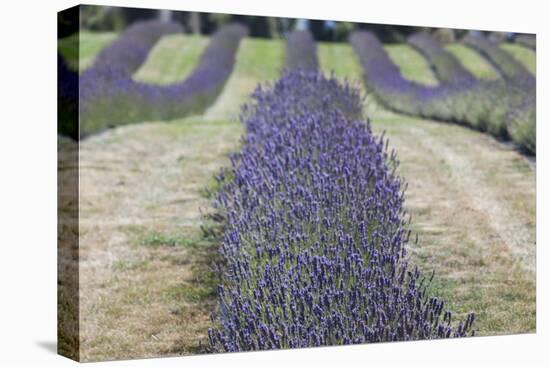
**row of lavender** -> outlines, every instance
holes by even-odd
[[[374,135],[369,124],[362,121],[362,98],[358,90],[311,70],[295,70],[285,74],[271,86],[257,88],[242,117],[246,131],[241,152],[231,158],[232,166],[219,177],[222,186],[216,203],[225,218],[221,264],[222,282],[218,289],[217,329],[208,330],[212,351],[240,351],[350,344],[372,342],[469,336],[474,318],[471,313],[465,322],[451,323],[451,313],[445,310],[443,301],[428,296],[425,280],[419,272],[408,264],[407,246],[410,233],[404,220],[402,180],[395,174],[397,163],[395,155],[387,152],[387,141]],[[316,59],[314,45],[304,46],[290,37],[288,45],[290,55],[301,54],[309,60]],[[295,61],[288,60],[287,67],[292,69]]]
[[[536,151],[536,78],[523,64],[519,62],[510,54],[501,49],[498,45],[482,37],[468,37],[465,41],[466,44],[475,49],[489,60],[499,72],[505,81],[508,92],[519,97],[513,104],[510,104],[505,117],[505,124],[508,134],[512,140],[520,144],[534,155]]]
[[[129,75],[131,75],[136,72],[146,59],[151,49],[164,35],[175,34],[183,32],[183,28],[177,23],[162,22],[155,20],[148,20],[134,23],[124,30],[120,36],[113,42],[102,50],[96,57],[93,67],[95,69],[116,69]]]
[[[479,80],[467,71],[454,56],[442,48],[440,44],[426,35],[416,35],[410,38],[410,43],[424,54],[434,69],[440,82],[438,86],[428,86],[405,79],[401,74],[399,69],[392,61],[377,38],[369,32],[360,31],[353,34],[350,40],[358,56],[363,68],[367,86],[386,107],[403,113],[467,125],[503,138],[510,138],[526,151],[535,154],[536,147],[534,105],[534,78],[519,73],[513,77],[496,80]],[[520,109],[528,113],[519,114]]]
[[[289,34],[287,38],[286,56],[285,65],[287,69],[292,70],[300,69],[309,70],[319,70],[319,63],[317,55],[317,47],[312,35],[309,31],[300,31],[296,30]]]
[[[181,26],[174,24],[155,21],[136,23],[123,33],[118,40],[100,54],[92,67],[80,75],[80,112],[81,120],[80,137],[117,125],[140,121],[155,120],[163,120],[180,117],[203,111],[218,95],[232,71],[238,46],[242,38],[247,35],[247,30],[244,26],[232,24],[221,27],[212,37],[198,64],[189,76],[180,82],[165,86],[152,85],[133,80],[132,75],[143,62],[152,46],[163,36],[181,31]]]

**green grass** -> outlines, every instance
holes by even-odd
[[[516,44],[511,44],[505,43],[501,45],[501,48],[512,54],[512,56],[520,62],[527,67],[527,68],[532,74],[536,75],[536,55],[535,51],[523,46]]]
[[[79,69],[80,72],[90,67],[93,63],[97,55],[102,49],[108,45],[117,37],[117,33],[113,32],[102,32],[82,31],[58,41],[58,47],[59,51],[71,68],[75,70]],[[80,56],[78,52],[79,38],[80,40]]]
[[[155,84],[164,85],[174,83],[183,80],[194,68],[198,63],[200,57],[207,45],[209,41],[207,37],[192,35],[183,35],[179,34],[165,36],[153,47],[143,65],[138,69],[134,75],[134,79],[140,81]]]
[[[362,82],[362,71],[361,66],[353,49],[349,44],[322,43],[318,43],[318,56],[321,70],[327,73],[334,73],[335,76],[342,79],[348,79],[353,82]]]
[[[242,40],[237,54],[234,69],[222,92],[216,101],[206,112],[204,116],[207,119],[237,119],[239,114],[241,105],[247,101],[250,95],[259,83],[275,80],[278,76],[284,65],[284,58],[285,46],[282,41],[275,40],[253,39],[248,39]]]
[[[393,45],[385,45],[385,49],[392,61],[399,67],[404,78],[427,85],[437,85],[438,81],[425,58],[411,46],[404,44],[397,44]]]
[[[499,75],[492,65],[482,56],[476,51],[471,48],[461,44],[450,44],[445,47],[445,49],[454,55],[462,64],[465,68],[478,78],[485,79],[497,79]]]
[[[154,232],[146,235],[140,241],[142,245],[154,247],[163,246],[168,246],[172,247],[177,246],[187,246],[192,247],[197,241],[197,239],[184,235],[163,234],[163,233]]]

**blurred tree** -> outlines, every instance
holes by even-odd
[[[356,23],[358,28],[362,30],[367,30],[373,32],[382,42],[389,43],[405,42],[407,37],[413,33],[417,32],[425,28],[422,27],[411,26],[391,25],[383,24],[365,23]]]
[[[221,26],[230,22],[231,22],[233,16],[230,14],[215,13],[211,13],[210,15],[209,13],[209,19],[212,24],[215,28],[219,28]]]
[[[450,43],[455,42],[457,37],[456,34],[457,33],[455,29],[443,28],[429,28],[428,27],[427,32],[432,34],[432,36],[440,42],[445,43]]]
[[[313,35],[314,39],[321,41],[325,41],[327,40],[327,36],[325,31],[324,20],[309,20],[309,28]]]
[[[169,22],[172,20],[172,16],[173,12],[171,10],[163,9],[159,9],[159,14],[158,16],[161,21],[165,22]]]
[[[192,12],[190,13],[189,14],[189,20],[188,22],[191,33],[196,34],[202,33],[201,32],[201,21],[200,14],[196,12]]]
[[[81,27],[85,29],[99,31],[107,31],[120,30],[126,26],[125,13],[126,8],[107,6],[81,5]]]
[[[79,9],[78,5],[73,7],[65,10],[58,13],[57,29],[57,33],[58,39],[65,38],[77,32],[78,32],[80,19],[79,14]]]
[[[357,27],[355,23],[349,22],[337,22],[335,23],[334,34],[334,38],[333,40],[337,42],[345,42],[348,40],[349,36]]]
[[[506,32],[499,32],[495,31],[489,33],[488,38],[494,42],[499,43],[506,41],[508,38],[508,33]]]

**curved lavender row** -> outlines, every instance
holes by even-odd
[[[497,44],[482,36],[471,36],[471,35],[464,38],[463,42],[468,46],[474,49],[485,57],[499,72],[505,79],[513,81],[517,79],[532,78],[532,74],[528,71],[526,67],[514,58],[511,54],[500,48]]]
[[[525,66],[518,61],[509,53],[501,49],[498,45],[483,37],[468,36],[464,40],[466,44],[475,49],[487,58],[499,71],[506,81],[506,86],[508,93],[518,97],[509,103],[509,107],[506,113],[504,123],[510,138],[528,151],[534,154],[536,153],[536,77],[531,74]]]
[[[82,73],[81,78],[81,117],[82,121],[81,134],[85,135],[115,125],[139,121],[154,120],[162,120],[185,116],[203,111],[218,95],[232,71],[238,46],[242,38],[247,35],[247,30],[244,26],[237,24],[231,24],[220,28],[213,36],[207,48],[202,55],[197,66],[185,80],[166,86],[152,85],[135,81],[132,77],[119,68],[106,66],[99,68],[94,67]]]
[[[136,22],[126,29],[121,34],[115,41],[105,48],[98,54],[93,66],[95,68],[117,68],[129,74],[133,74],[142,64],[145,60],[150,50],[154,45],[162,36],[170,34],[183,32],[183,28],[179,24],[175,23],[162,22],[157,20]]]
[[[535,154],[534,143],[535,120],[525,120],[526,125],[522,127],[530,132],[523,134],[511,134],[508,129],[510,110],[514,106],[521,106],[531,95],[529,91],[530,80],[518,78],[514,80],[514,84],[501,80],[481,80],[457,83],[444,83],[437,86],[428,86],[405,79],[401,74],[399,69],[388,56],[382,45],[374,35],[365,31],[359,31],[352,34],[350,40],[362,65],[366,85],[383,105],[392,110],[399,112],[422,117],[468,125],[476,129],[488,132],[498,137],[509,137],[521,147],[531,153]]]
[[[473,313],[454,327],[451,323],[451,312],[443,310],[444,302],[428,296],[422,275],[408,265],[407,246],[409,234],[404,219],[402,180],[395,175],[397,162],[394,154],[388,155],[383,138],[374,136],[368,123],[346,118],[361,109],[361,98],[357,91],[314,72],[299,71],[285,75],[269,89],[257,89],[254,95],[255,103],[247,108],[243,118],[247,129],[242,152],[232,158],[232,168],[220,179],[224,182],[217,201],[226,221],[221,253],[223,257],[222,282],[218,289],[218,329],[208,330],[212,351],[240,351],[350,344],[372,342],[469,336],[474,317]]]
[[[319,69],[316,44],[311,33],[305,30],[296,30],[289,34],[286,43],[286,60],[285,64],[287,69],[292,70],[300,69],[315,70]]]
[[[470,84],[476,82],[476,77],[467,70],[459,61],[456,57],[442,48],[438,41],[425,32],[412,34],[408,39],[408,43],[411,45],[426,57],[440,82],[454,84]]]
[[[533,50],[536,50],[536,35],[532,34],[520,34],[515,37],[514,42],[526,47],[527,47]]]
[[[429,86],[411,81],[403,77],[399,69],[390,58],[377,38],[372,33],[365,31],[357,31],[352,34],[350,41],[358,57],[363,69],[366,87],[371,90],[381,103],[388,108],[402,113],[448,121],[465,122],[480,129],[484,129],[484,119],[492,106],[477,105],[479,111],[472,115],[472,109],[456,103],[457,96],[467,97],[469,95],[464,92],[473,90],[472,86],[462,84],[459,88],[449,84],[441,84],[437,86]]]

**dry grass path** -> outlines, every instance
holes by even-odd
[[[210,243],[202,237],[200,226],[207,224],[203,216],[211,210],[210,201],[200,194],[216,171],[230,163],[226,154],[237,149],[241,128],[238,123],[229,121],[204,121],[200,119],[187,119],[170,123],[148,123],[118,128],[88,139],[82,143],[80,155],[81,163],[80,277],[81,293],[81,357],[85,360],[130,358],[196,352],[200,343],[205,341],[213,299],[209,259],[212,255]]]

